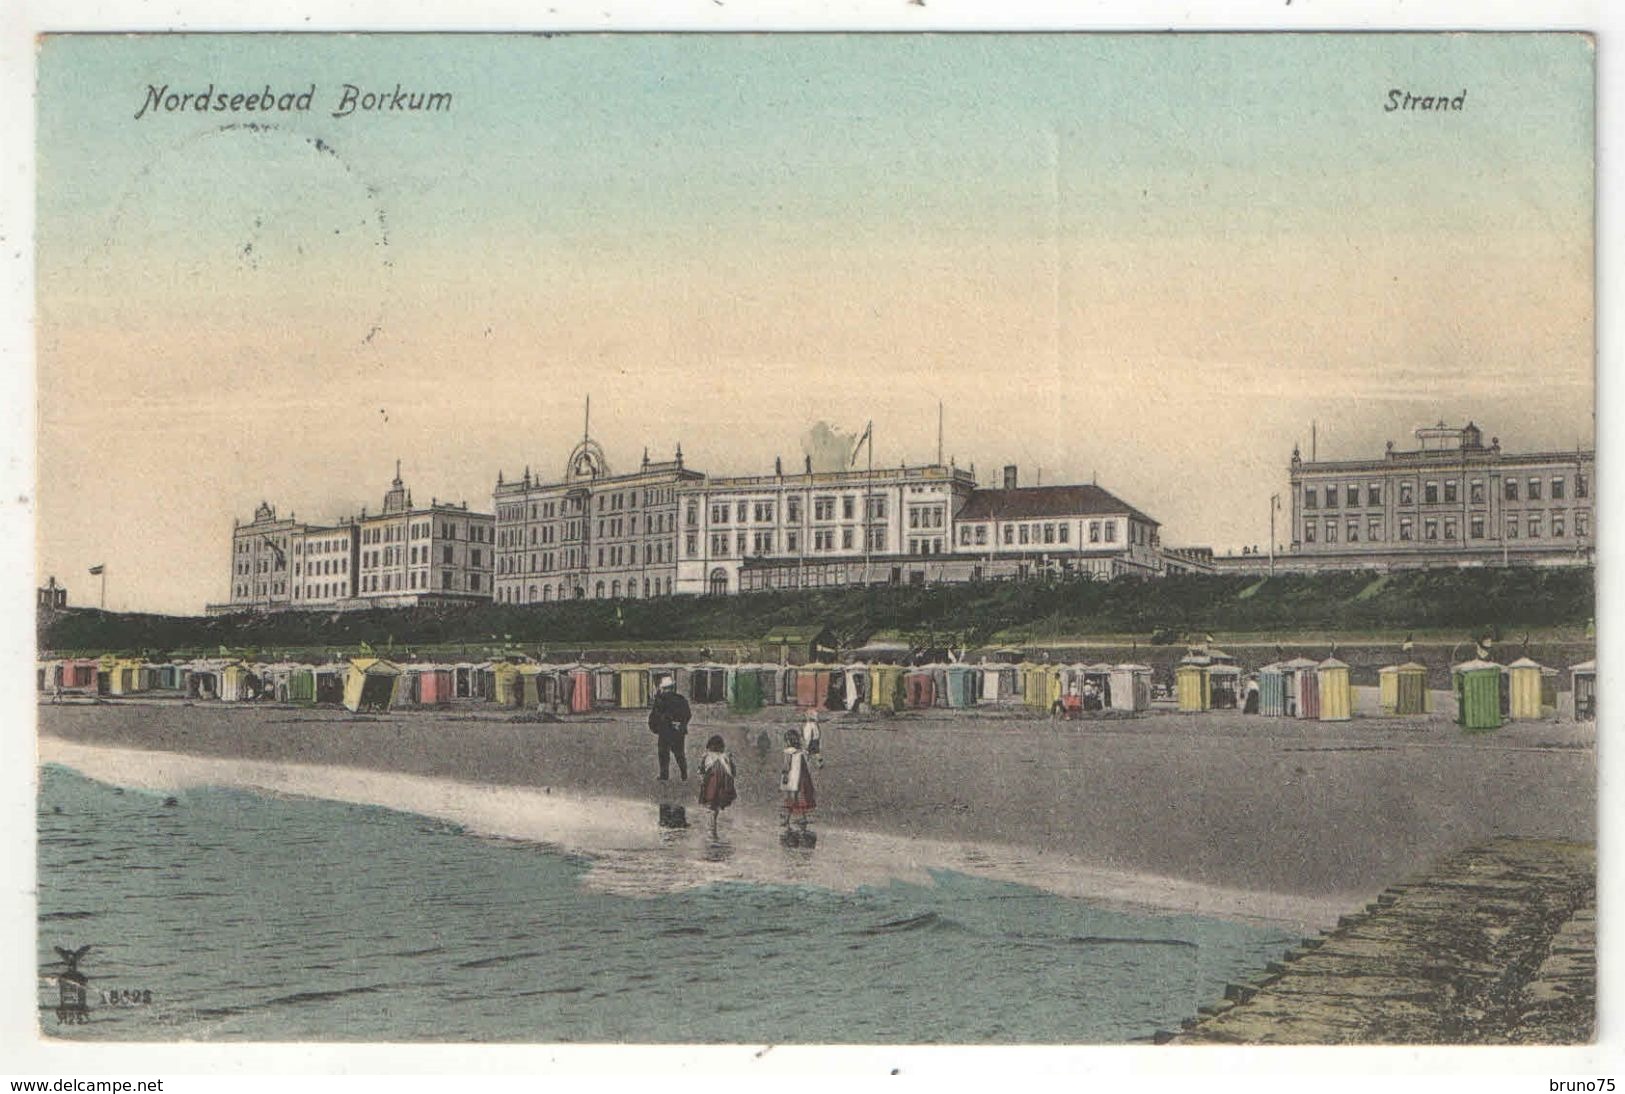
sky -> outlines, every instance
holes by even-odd
[[[945,453],[993,485],[1003,464],[1019,464],[1023,484],[1095,480],[1162,522],[1164,543],[1234,549],[1267,542],[1270,494],[1282,491],[1294,443],[1333,459],[1375,455],[1423,425],[1472,419],[1512,451],[1593,444],[1593,43],[1578,35],[743,35],[45,36],[38,46],[37,225],[38,579],[55,574],[78,605],[96,602],[88,566],[106,563],[108,608],[192,612],[227,597],[231,526],[264,499],[313,523],[379,505],[399,458],[415,500],[450,499],[488,510],[497,473],[559,475],[592,396],[592,432],[618,469],[683,448],[689,466],[725,475],[795,464],[815,422],[856,433],[873,420],[877,465],[931,460],[942,401]],[[315,92],[308,113],[139,113],[149,86],[195,92]],[[449,112],[333,115],[345,85],[451,93]],[[1466,97],[1460,112],[1384,111],[1391,89]]]

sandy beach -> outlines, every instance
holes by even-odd
[[[828,833],[850,833],[897,867],[966,869],[1066,892],[1314,924],[1461,848],[1497,835],[1588,841],[1596,839],[1594,729],[1565,722],[1522,723],[1488,734],[1466,735],[1441,717],[1310,723],[1217,713],[1060,722],[1006,709],[826,718],[816,826]],[[707,735],[723,733],[741,768],[739,803],[726,816],[731,831],[765,842],[774,832],[781,730],[799,722],[792,711],[772,708],[750,716],[700,706],[689,736],[690,782],[656,782],[655,745],[641,711],[609,712],[557,722],[525,721],[481,705],[360,717],[332,710],[154,701],[40,706],[40,757],[103,779],[180,777],[339,798],[445,815],[447,795],[427,792],[430,785],[521,792],[501,805],[458,799],[457,816],[499,834],[546,840],[563,815],[537,805],[556,792],[578,802],[644,803],[684,804],[698,821],[692,770]],[[362,789],[366,771],[391,778]],[[821,852],[834,872],[844,861]]]

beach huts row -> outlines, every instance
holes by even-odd
[[[149,693],[223,702],[268,701],[343,705],[352,710],[441,705],[464,699],[487,701],[503,707],[548,709],[563,712],[644,708],[667,682],[695,704],[723,704],[740,713],[778,705],[821,710],[965,708],[986,704],[1019,704],[1045,712],[1064,709],[1137,711],[1149,708],[1151,668],[1141,665],[944,664],[908,667],[890,664],[604,665],[497,662],[459,665],[398,663],[371,656],[328,664],[254,663],[228,658],[154,664],[129,659],[41,662],[38,677],[39,690],[122,696]]]
[[[1558,671],[1525,657],[1506,665],[1479,660],[1465,662],[1452,667],[1452,689],[1457,708],[1456,721],[1465,729],[1494,729],[1505,721],[1551,719],[1558,711]],[[1593,660],[1569,668],[1572,702],[1571,716],[1577,721],[1594,721],[1596,717],[1596,666]]]
[[[739,713],[779,705],[804,709],[893,711],[1009,704],[1044,713],[1137,712],[1151,708],[1153,669],[1137,664],[956,663],[916,666],[886,664],[606,665],[505,662],[423,664],[364,657],[326,664],[252,663],[226,657],[154,664],[130,658],[105,657],[40,662],[37,684],[42,693],[129,695],[152,693],[226,702],[266,701],[342,705],[353,711],[439,706],[462,700],[568,713],[644,708],[667,682],[695,704],[722,704]],[[1354,702],[1349,666],[1338,660],[1297,658],[1263,666],[1249,685],[1228,655],[1216,652],[1185,657],[1175,668],[1173,696],[1178,711],[1244,710],[1264,716],[1339,722],[1352,717]],[[1557,671],[1525,658],[1507,665],[1469,661],[1451,670],[1457,722],[1468,729],[1495,728],[1505,720],[1551,718],[1557,710]],[[1379,669],[1379,704],[1385,716],[1423,715],[1429,712],[1426,666],[1412,662]],[[1574,718],[1593,721],[1596,715],[1595,662],[1571,667]]]
[[[1469,729],[1496,728],[1508,720],[1537,720],[1556,716],[1558,671],[1524,657],[1507,665],[1477,660],[1453,666],[1452,683],[1456,722]],[[1325,721],[1343,721],[1352,718],[1354,702],[1349,665],[1333,657],[1318,661],[1297,658],[1261,667],[1256,674],[1257,715]],[[1216,709],[1251,708],[1241,696],[1239,670],[1232,664],[1211,662],[1207,657],[1191,656],[1176,666],[1176,705],[1181,712],[1197,712]],[[1382,667],[1378,672],[1378,703],[1384,716],[1425,715],[1430,706],[1426,666],[1413,662]],[[1573,701],[1572,716],[1576,721],[1596,720],[1596,662],[1589,661],[1570,668]]]

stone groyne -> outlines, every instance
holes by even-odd
[[[1449,857],[1423,876],[1384,891],[1365,911],[1341,919],[1336,928],[1291,951],[1257,983],[1228,985],[1225,998],[1207,1006],[1179,1032],[1159,1033],[1157,1041],[1184,1044],[1554,1044],[1586,1042],[1594,1035],[1596,989],[1596,855],[1592,845],[1535,840],[1499,839]]]

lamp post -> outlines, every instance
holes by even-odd
[[[1269,568],[1269,576],[1274,577],[1275,549],[1276,536],[1275,519],[1276,513],[1280,507],[1280,495],[1278,493],[1271,496],[1270,505]]]

